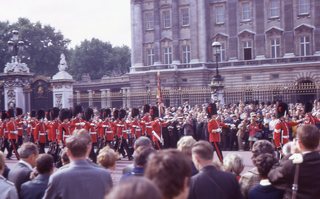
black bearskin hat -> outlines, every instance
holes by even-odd
[[[135,116],[139,116],[139,109],[135,108],[132,108],[131,114],[132,118],[137,117]]]
[[[210,103],[206,109],[207,114],[208,118],[211,118],[212,115],[216,115],[217,113],[217,108],[215,103]]]
[[[72,117],[71,112],[69,109],[65,108],[63,109],[61,109],[59,113],[59,118],[62,123],[65,119],[70,119]]]
[[[7,112],[6,111],[2,111],[1,113],[1,117],[2,121],[6,119],[7,117],[8,119]]]
[[[83,109],[81,105],[76,105],[73,110],[73,116],[77,116],[79,113],[83,113]]]
[[[36,111],[34,110],[32,110],[30,114],[30,117],[36,117]]]
[[[159,117],[159,111],[157,107],[156,106],[152,106],[150,110],[150,115],[152,118],[153,119],[157,117]]]
[[[126,110],[122,109],[121,108],[118,115],[119,119],[122,119],[126,117]]]
[[[107,109],[101,109],[100,113],[100,117],[101,119],[110,118],[111,116],[111,109],[109,108],[105,108]]]
[[[51,110],[50,116],[51,114],[51,119],[53,120],[59,117],[59,115],[60,109],[56,107],[53,107]]]
[[[308,101],[305,105],[305,113],[311,113],[313,108],[313,104],[309,102]]]
[[[116,109],[113,111],[113,116],[114,120],[118,119],[119,111],[120,110]]]
[[[288,105],[286,103],[280,102],[279,103],[276,110],[277,116],[277,118],[281,118],[282,117],[286,114],[288,114]]]
[[[17,107],[16,110],[16,116],[19,116],[23,114],[23,112],[22,108]]]
[[[8,113],[8,118],[16,117],[15,116],[14,111],[15,110],[11,108],[11,109],[8,110],[7,115]]]
[[[86,121],[90,121],[93,117],[94,113],[92,108],[88,107],[85,112],[84,116]]]
[[[143,108],[143,114],[148,113],[149,113],[150,109],[150,105],[149,104],[145,104]]]
[[[38,109],[37,115],[37,119],[40,120],[45,118],[45,111],[40,109],[39,111]]]

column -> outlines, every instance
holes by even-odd
[[[206,18],[206,0],[199,0],[198,3],[198,8],[199,24],[198,22],[199,35],[198,40],[199,38],[199,58],[200,62],[204,63],[207,62],[207,37]]]
[[[142,3],[139,1],[131,1],[131,21],[132,37],[132,41],[131,62],[133,67],[142,66],[143,66],[143,34],[142,15]]]
[[[155,63],[153,64],[157,65],[161,64],[161,48],[160,44],[161,36],[161,26],[160,13],[160,9],[159,2],[161,1],[154,1],[154,45],[155,61],[154,59]]]
[[[198,44],[199,40],[198,39],[198,18],[197,1],[193,1],[195,0],[191,1],[190,2],[190,26],[191,44],[191,63],[199,63],[199,62],[198,51],[199,53]]]
[[[283,37],[284,41],[285,53],[284,57],[294,57],[294,17],[295,19],[294,14],[293,8],[294,2],[291,0],[287,0],[283,2],[284,4],[285,15],[284,18],[284,30]]]
[[[111,98],[110,89],[105,89],[106,91],[106,107],[111,108]]]
[[[237,60],[238,58],[238,37],[237,33],[238,21],[237,22],[238,11],[237,6],[238,2],[236,1],[228,1],[227,3],[228,3],[227,16],[229,20],[228,24],[229,34],[229,44],[228,53],[230,58],[228,59],[233,60]]]
[[[315,27],[314,34],[315,50],[315,54],[319,56],[320,54],[320,19],[319,21],[320,17],[320,11],[319,13],[320,7],[320,1],[316,1],[318,0],[314,1],[314,10],[317,12],[314,12],[314,23]]]
[[[126,90],[126,104],[127,106],[125,107],[131,107],[131,99],[130,95],[131,95],[130,91],[130,87],[127,87]]]
[[[120,91],[122,95],[122,107],[125,108],[126,106],[126,88],[121,88],[121,91]]]
[[[256,13],[255,21],[256,27],[256,33],[254,41],[255,43],[255,51],[256,59],[265,59],[265,36],[264,19],[265,21],[264,14],[264,9],[265,9],[264,5],[264,1],[254,1]]]
[[[76,92],[76,101],[77,105],[81,103],[80,100],[81,99],[80,95],[80,91],[78,90],[74,92]]]
[[[178,1],[172,1],[172,7],[171,11],[172,15],[172,44],[173,60],[172,64],[180,64],[180,56],[179,35],[180,24],[179,23],[179,14]]]
[[[107,89],[100,89],[101,93],[101,108],[106,108],[107,106],[106,90]]]
[[[30,89],[26,89],[24,90],[25,100],[25,108],[24,112],[30,112],[31,110],[31,106],[30,102],[31,104],[30,98],[30,94],[31,90]]]
[[[92,90],[88,90],[88,106],[91,107],[93,106],[93,91]]]

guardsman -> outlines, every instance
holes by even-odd
[[[32,142],[34,142],[34,133],[35,127],[38,121],[37,120],[36,115],[36,111],[32,110],[30,114],[30,118],[27,121],[27,133],[29,137],[29,140]]]
[[[127,123],[125,122],[126,114],[126,110],[122,109],[120,109],[118,116],[118,120],[116,124],[117,128],[116,132],[118,139],[119,137],[119,141],[120,142],[116,143],[116,149],[118,149],[119,153],[121,153],[123,157],[129,156],[128,157],[128,159],[131,160],[133,159],[132,156],[133,151],[130,151],[129,148],[127,140],[128,138],[128,133],[130,133],[130,131],[127,126]]]
[[[23,116],[23,112],[22,108],[17,107],[16,110],[16,124],[18,133],[17,136],[18,141],[17,142],[18,146],[21,146],[23,142],[23,131],[24,123]]]
[[[308,102],[305,105],[304,111],[305,113],[305,122],[303,123],[307,124],[310,124],[315,125],[320,122],[319,119],[313,116],[312,113],[313,106],[312,103]]]
[[[61,142],[58,144],[65,146],[66,142],[65,142],[67,138],[71,136],[72,134],[70,126],[70,122],[71,116],[72,115],[70,110],[65,108],[63,109],[61,109],[59,113],[59,118],[61,122],[59,125],[58,130],[59,135],[57,139]]]
[[[72,133],[76,128],[78,130],[84,128],[85,128],[86,123],[84,119],[83,118],[83,109],[81,105],[76,105],[73,110],[73,118],[70,122],[70,126],[71,130]]]
[[[142,118],[141,119],[141,125],[142,131],[142,135],[145,136],[149,137],[151,140],[152,134],[151,119],[150,115],[149,111],[150,113],[150,106],[147,104],[145,104],[143,108],[143,114],[144,114]]]
[[[12,151],[11,149],[10,151],[10,146],[8,138],[8,132],[6,126],[6,125],[8,121],[8,115],[6,111],[2,111],[1,116],[1,121],[0,125],[1,137],[2,141],[0,147],[1,147],[1,151],[5,151],[6,148],[7,150],[7,157],[11,157]]]
[[[48,153],[51,154],[54,158],[55,162],[57,162],[59,158],[58,157],[59,152],[60,149],[58,144],[59,142],[58,138],[59,136],[59,127],[60,123],[59,118],[59,113],[60,109],[56,107],[53,107],[50,111],[49,113],[51,121],[49,122],[48,127],[48,133],[49,149]]]
[[[285,117],[287,116],[288,112],[288,106],[286,103],[280,102],[277,107],[276,110],[277,120],[274,131],[273,136],[273,141],[275,146],[277,150],[281,155],[282,152],[282,146],[288,142],[289,142],[289,126],[285,121]]]
[[[15,120],[14,109],[10,109],[9,108],[8,113],[10,119],[9,120],[6,124],[6,128],[8,132],[8,138],[10,145],[10,155],[7,155],[7,159],[10,159],[12,154],[12,150],[14,152],[17,158],[18,159],[19,159],[19,155],[17,151],[18,146],[17,145],[18,132],[16,122]]]
[[[140,125],[141,125],[141,124],[139,120],[140,116],[139,109],[135,108],[132,108],[131,114],[132,120],[130,124],[131,133],[132,137],[133,138],[137,139],[138,138],[142,135],[142,129]]]
[[[92,145],[91,151],[89,155],[90,159],[94,162],[96,162],[96,158],[95,149],[97,146],[98,139],[97,126],[94,120],[93,119],[94,113],[92,108],[88,107],[85,112],[85,119],[86,121],[85,128],[88,132],[90,134]]]
[[[44,110],[38,110],[37,115],[38,122],[36,125],[34,132],[34,140],[36,144],[38,144],[39,149],[39,153],[45,153],[45,147],[47,140],[47,133],[48,127],[46,123],[44,121],[45,117],[45,113]]]
[[[220,161],[221,162],[223,162],[223,155],[220,146],[221,138],[222,128],[221,124],[217,119],[217,111],[216,104],[214,103],[210,103],[206,109],[208,118],[209,119],[208,123],[208,127],[209,141],[213,146],[215,150]]]
[[[152,122],[151,121],[152,136],[152,140],[154,144],[156,149],[161,149],[163,144],[162,131],[161,121],[159,119],[159,112],[157,107],[156,106],[152,106],[150,110],[150,114]]]
[[[114,141],[114,133],[112,129],[111,113],[111,109],[109,108],[105,109],[102,109],[100,113],[101,116],[100,116],[103,121],[100,122],[98,126],[98,132],[101,139],[102,137],[103,143],[103,144],[102,148],[107,145],[112,148],[114,147],[112,142]]]

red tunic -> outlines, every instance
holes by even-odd
[[[142,117],[141,122],[142,134],[145,135],[151,136],[152,134],[152,129],[150,117],[151,116],[145,115],[146,116]]]
[[[34,135],[35,125],[36,127],[37,121],[36,119],[32,119],[28,121],[27,130],[27,131],[28,136]]]
[[[114,137],[114,133],[112,129],[112,125],[110,121],[103,121],[99,123],[98,128],[98,133],[100,137],[105,139],[107,141],[112,141]]]
[[[51,121],[48,127],[49,128],[48,131],[48,140],[52,142],[58,141],[56,140],[59,139],[59,124],[60,126],[59,120],[53,120],[55,121]]]
[[[72,135],[69,122],[63,122],[62,124],[61,122],[58,128],[59,136],[58,135],[58,140],[61,140],[64,144],[65,142],[65,140]]]
[[[137,138],[139,138],[142,134],[142,129],[140,125],[141,125],[139,120],[138,119],[134,119],[130,124],[131,135],[133,135]]]
[[[276,148],[280,148],[289,141],[289,125],[285,122],[280,120],[276,123],[273,135],[274,144]]]
[[[209,120],[208,125],[209,141],[210,142],[220,142],[221,138],[220,133],[222,132],[216,132],[218,129],[221,130],[221,127],[219,122],[214,119],[210,119],[212,120]]]
[[[97,143],[98,138],[97,134],[97,130],[96,125],[94,122],[87,122],[85,126],[85,127],[88,131],[88,132],[90,135],[92,143]]]
[[[308,124],[310,124],[315,125],[320,122],[319,119],[313,116],[312,115],[311,113],[307,113],[305,116],[306,121],[303,123]]]
[[[35,142],[44,143],[46,143],[47,139],[46,141],[47,129],[48,129],[46,124],[42,121],[38,122],[35,128],[34,133],[34,138]]]
[[[18,136],[22,136],[23,134],[23,120],[21,118],[17,118],[16,121],[16,125],[18,133]]]
[[[119,138],[122,137],[125,139],[129,138],[128,137],[127,125],[124,121],[120,120],[118,120],[116,124],[116,134]]]
[[[159,137],[160,139],[161,137],[161,127],[162,129],[161,124],[161,122],[157,119],[155,119],[155,120],[151,122],[152,131],[154,131]],[[160,141],[155,137],[157,136],[152,135],[152,139],[154,143],[155,142]]]
[[[75,129],[79,129],[77,130],[84,128],[85,128],[86,122],[86,121],[80,118],[75,118],[71,120],[70,123],[70,129],[72,133]]]
[[[8,139],[15,140],[17,139],[17,135],[18,133],[15,121],[10,120],[8,123],[7,121],[6,128],[8,132]]]

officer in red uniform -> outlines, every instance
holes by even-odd
[[[289,130],[290,126],[285,122],[285,117],[288,113],[288,106],[286,103],[280,102],[277,107],[276,110],[277,120],[274,131],[273,136],[273,141],[276,148],[281,155],[282,151],[282,146],[288,142],[289,142]]]
[[[116,149],[118,149],[119,153],[121,153],[123,157],[128,157],[129,160],[131,160],[134,158],[132,157],[133,151],[129,149],[128,142],[128,134],[130,134],[130,130],[125,120],[126,116],[126,110],[122,109],[120,109],[118,117],[118,120],[116,124],[116,132],[118,139],[118,143],[116,143]]]
[[[141,119],[141,125],[142,131],[142,135],[145,136],[149,137],[151,140],[152,134],[151,119],[149,111],[150,111],[150,106],[147,104],[145,104],[143,108],[143,114],[144,114],[142,118]]]
[[[23,117],[24,117],[22,108],[17,107],[16,110],[16,125],[18,133],[17,136],[18,141],[17,142],[18,146],[21,146],[23,142],[23,133],[24,121]]]
[[[54,161],[56,162],[59,161],[59,157],[60,149],[58,144],[59,142],[58,137],[59,139],[59,127],[60,123],[59,116],[60,109],[56,107],[53,107],[50,111],[49,113],[51,121],[48,124],[48,134],[49,148],[48,153],[52,155],[54,157]]]
[[[34,132],[36,124],[37,124],[36,111],[33,110],[32,112],[31,110],[30,117],[27,122],[27,133],[31,142],[34,142]]]
[[[90,134],[92,145],[91,151],[89,155],[90,159],[94,162],[96,162],[96,156],[95,149],[97,146],[98,139],[97,126],[96,122],[93,120],[94,114],[93,109],[89,107],[88,107],[85,112],[85,120],[86,120],[85,124],[85,128],[88,132]]]
[[[10,145],[10,151],[7,156],[7,159],[10,159],[12,154],[12,150],[14,152],[17,158],[18,159],[19,159],[19,155],[17,151],[18,146],[17,144],[18,132],[15,117],[14,113],[14,109],[9,109],[8,112],[9,118],[10,118],[8,122],[6,124],[6,128],[8,132],[8,138]]]
[[[10,158],[12,154],[12,149],[11,151],[8,137],[8,132],[6,127],[9,117],[8,119],[8,115],[6,111],[2,111],[1,116],[1,125],[0,123],[1,136],[2,142],[0,147],[2,152],[5,152],[5,149],[7,149],[7,158]]]
[[[221,139],[222,127],[222,123],[221,123],[216,119],[217,117],[217,111],[216,104],[214,103],[210,103],[206,109],[208,118],[209,119],[208,123],[208,127],[209,141],[213,146],[215,150],[220,161],[221,162],[223,162],[223,155],[220,146]]]
[[[71,130],[72,133],[76,128],[78,130],[84,128],[85,128],[86,123],[84,119],[83,118],[83,109],[81,105],[76,105],[73,110],[73,118],[70,122],[70,126]]]
[[[47,133],[48,127],[46,123],[44,121],[45,117],[45,113],[44,110],[40,110],[37,112],[37,116],[38,122],[35,127],[34,134],[34,140],[37,145],[38,143],[39,149],[39,153],[45,153],[45,147],[47,140]]]
[[[161,149],[163,144],[162,132],[162,128],[161,121],[159,119],[159,111],[157,107],[156,106],[152,106],[150,110],[150,115],[152,120],[151,124],[152,130],[152,140],[156,149]]]
[[[100,122],[98,126],[98,132],[99,136],[102,140],[103,145],[100,147],[98,148],[102,148],[107,145],[112,148],[114,147],[112,142],[114,141],[114,133],[112,128],[113,126],[111,119],[111,109],[109,108],[105,109],[101,109],[100,113],[100,117],[103,121]]]
[[[313,116],[312,113],[313,106],[312,103],[308,102],[305,105],[304,111],[305,113],[305,122],[303,123],[308,124],[316,125],[320,122],[319,119]]]
[[[132,138],[135,138],[135,139],[139,138],[142,134],[142,130],[140,125],[141,125],[139,118],[140,118],[140,114],[139,109],[135,108],[132,108],[131,114],[132,120],[130,124],[131,134]],[[133,142],[134,139],[132,139]]]
[[[58,130],[59,135],[57,139],[59,140],[60,144],[63,144],[65,146],[66,143],[65,140],[72,135],[71,129],[70,127],[70,123],[71,115],[72,115],[70,110],[65,108],[63,109],[61,109],[59,113],[59,118],[61,122],[59,125]]]

